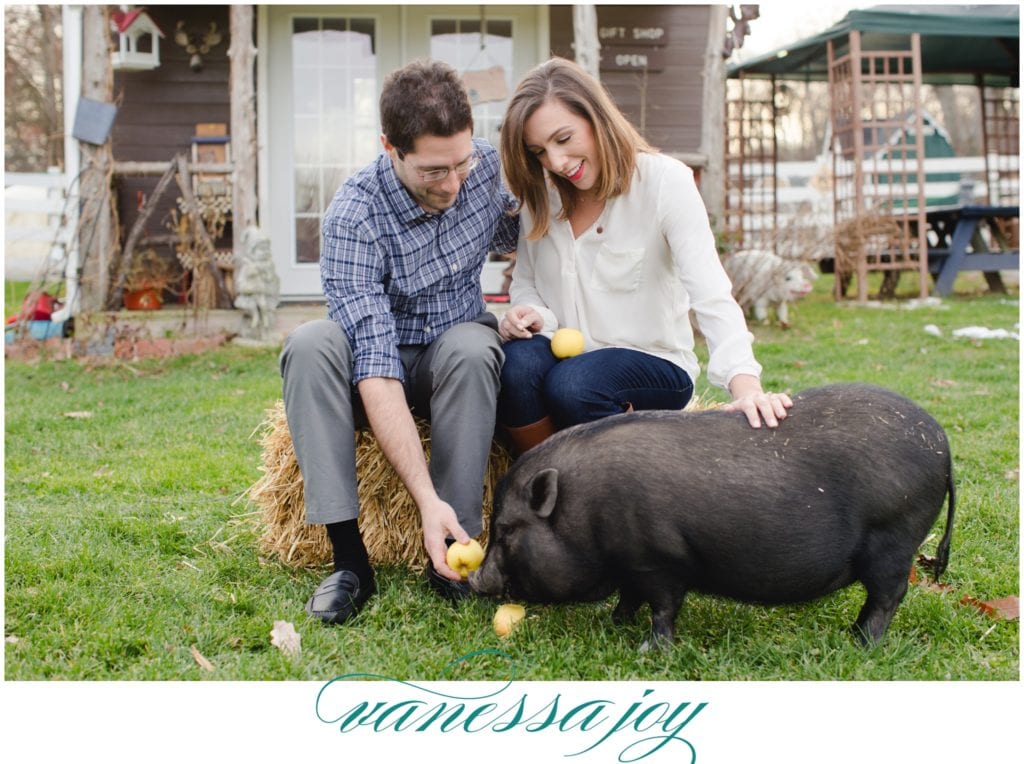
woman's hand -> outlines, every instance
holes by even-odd
[[[519,339],[528,339],[543,328],[544,322],[543,318],[537,310],[529,305],[516,305],[509,308],[505,313],[499,324],[499,334],[504,340]]]
[[[763,391],[759,379],[751,375],[738,374],[730,381],[729,388],[733,398],[732,402],[722,407],[726,411],[739,411],[744,412],[752,428],[760,428],[762,419],[769,428],[777,427],[780,420],[785,419],[788,414],[787,409],[792,407],[793,403],[789,396],[783,393],[772,393]]]

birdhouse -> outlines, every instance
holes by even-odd
[[[111,15],[112,26],[118,37],[118,47],[111,55],[113,68],[117,70],[134,71],[152,70],[160,65],[159,50],[159,39],[165,36],[149,15],[142,9],[114,11]]]

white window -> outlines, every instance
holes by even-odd
[[[485,19],[432,19],[430,26],[430,57],[448,62],[462,74],[474,104],[474,134],[498,145],[501,122],[513,84],[513,58],[512,21]]]
[[[317,263],[320,255],[320,222],[336,190],[347,177],[373,160],[379,147],[378,86],[375,23],[373,19],[300,16],[292,19],[292,112],[294,167],[294,210],[296,263]]]

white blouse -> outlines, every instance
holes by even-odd
[[[531,304],[544,318],[543,334],[550,336],[558,327],[575,327],[583,333],[587,350],[614,347],[635,349],[673,362],[687,372],[695,384],[700,371],[689,314],[691,308],[709,347],[708,381],[726,390],[733,376],[742,373],[759,376],[762,368],[752,353],[753,336],[748,330],[742,311],[731,295],[731,284],[721,264],[706,210],[689,166],[664,154],[640,153],[629,193],[608,200],[600,217],[575,239],[569,222],[556,219],[562,204],[553,186],[550,190],[551,228],[539,241],[525,239],[532,226],[532,215],[523,207],[520,238],[510,291],[511,304]]]

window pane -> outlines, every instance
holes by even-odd
[[[295,210],[297,214],[308,213],[317,214],[320,210],[318,203],[320,194],[319,181],[320,173],[317,168],[300,168],[295,170]]]
[[[458,20],[433,20],[431,26],[431,57],[445,61],[461,72],[473,104],[474,134],[497,145],[502,117],[513,87],[512,76],[513,69],[512,40],[513,26],[510,20],[486,20],[486,33],[482,38],[480,20]]]
[[[294,145],[294,160],[297,165],[316,165],[320,159],[319,141],[320,121],[316,116],[310,117],[297,117],[293,121]]]
[[[318,46],[318,23],[316,19],[298,18],[293,20],[293,37],[292,41],[293,61],[296,66],[315,66]]]
[[[453,20],[433,20],[431,26],[432,36],[454,34],[457,30],[457,23]]]
[[[353,19],[333,17],[303,17],[293,21],[293,52],[292,69],[296,250],[297,262],[317,262],[319,255],[319,222],[338,186],[357,168],[373,160],[379,150],[378,83],[375,50],[375,22],[371,19]]]
[[[319,90],[319,81],[313,77],[295,77],[293,81],[293,109],[296,114],[315,114],[318,108]]]
[[[487,24],[487,30],[489,35],[500,38],[502,37],[511,39],[512,35],[512,21],[493,21],[489,20]]]
[[[324,32],[322,56],[322,64],[327,67],[344,67],[362,56],[362,48],[370,49],[366,36],[346,31],[338,31],[332,30]]]
[[[362,55],[371,57],[375,55],[375,34],[374,21],[369,19],[352,19],[350,22],[350,28],[352,32],[362,35],[365,39],[365,43],[368,47]]]
[[[323,170],[321,209],[325,211],[329,206],[334,195],[344,181],[357,167],[328,167]]]
[[[297,217],[296,222],[296,259],[298,263],[315,263],[319,262],[320,246],[320,218],[313,218]]]

